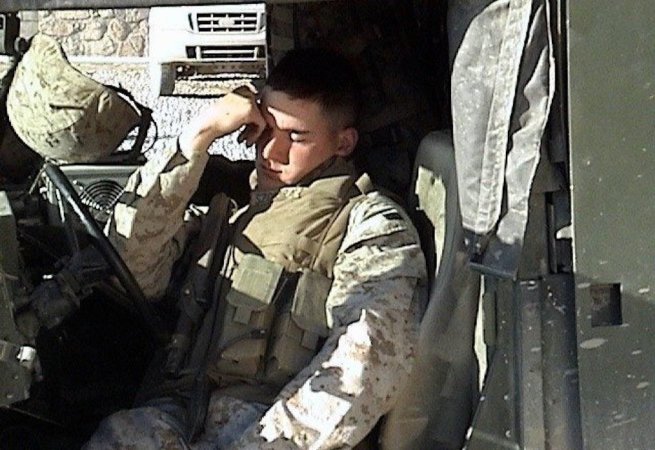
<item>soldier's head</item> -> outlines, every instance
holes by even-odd
[[[288,185],[294,185],[327,165],[335,156],[347,157],[353,152],[358,140],[356,125],[361,105],[359,84],[354,70],[345,58],[327,50],[319,49],[302,49],[289,52],[272,71],[262,92],[262,112],[268,126],[257,144],[257,160],[258,184],[261,189],[273,189]]]

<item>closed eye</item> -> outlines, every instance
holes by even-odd
[[[306,139],[307,131],[291,130],[289,133],[289,137],[292,142],[301,143],[305,141]]]

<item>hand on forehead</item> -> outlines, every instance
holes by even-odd
[[[329,118],[325,113],[319,103],[313,100],[294,98],[281,91],[276,91],[269,89],[265,89],[261,98],[261,107],[262,113],[267,123],[271,127],[275,127],[281,130],[292,131],[300,133],[307,133],[318,132],[330,124]]]

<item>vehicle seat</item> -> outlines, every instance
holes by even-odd
[[[418,230],[426,257],[430,279],[428,304],[422,321],[415,365],[410,382],[394,408],[385,418],[380,433],[380,449],[458,449],[462,447],[478,398],[478,366],[474,351],[474,334],[479,297],[480,276],[468,268],[468,259],[464,245],[459,205],[454,151],[451,134],[439,131],[431,133],[422,140],[417,153],[412,178],[412,189],[408,203],[410,213]]]

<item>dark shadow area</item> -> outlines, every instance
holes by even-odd
[[[211,155],[206,168],[201,178],[198,188],[191,201],[198,204],[207,205],[213,196],[219,192],[223,192],[231,198],[236,201],[239,206],[243,206],[248,203],[250,194],[250,188],[249,179],[250,175],[255,168],[254,161],[245,160],[237,161],[232,161],[223,156],[217,155]]]

